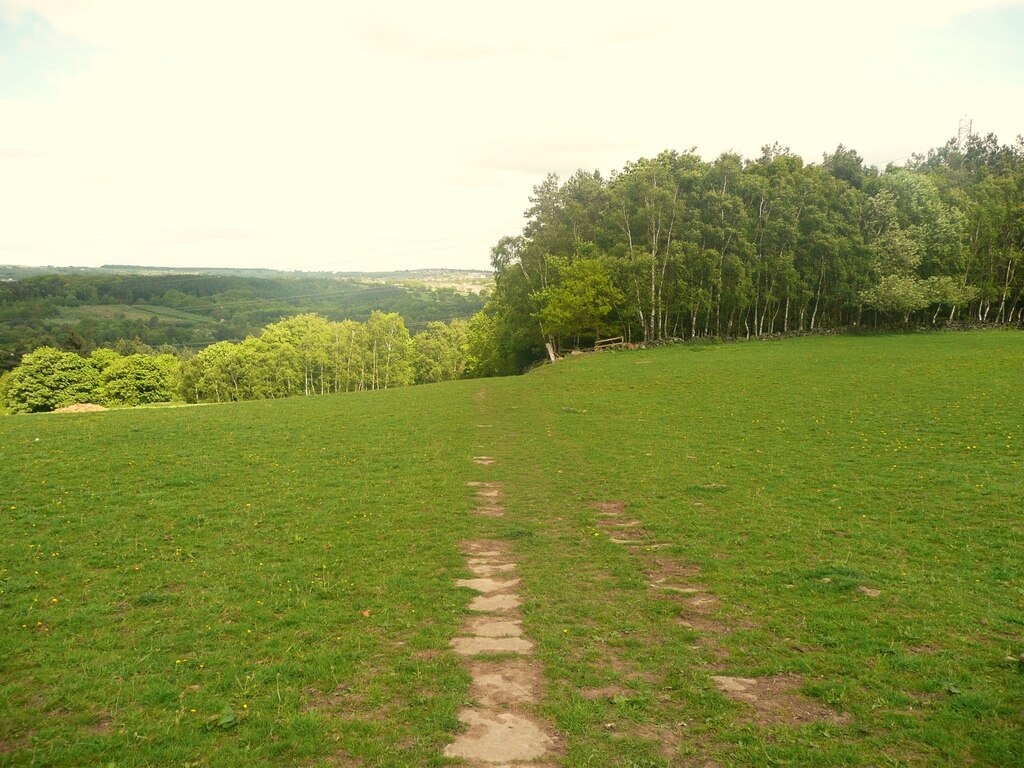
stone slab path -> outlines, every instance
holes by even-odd
[[[477,505],[472,512],[476,515],[486,517],[504,517],[505,511],[501,504],[501,499],[503,495],[503,485],[498,482],[483,482],[475,481],[467,484],[476,490],[474,494]]]
[[[535,644],[524,636],[518,591],[521,582],[509,542],[486,539],[462,542],[467,566],[474,578],[457,580],[455,585],[469,588],[478,593],[469,604],[470,613],[451,645],[456,654],[466,657],[472,680],[470,694],[476,706],[462,708],[458,717],[466,728],[444,751],[445,756],[464,759],[473,768],[546,768],[551,765],[558,743],[552,727],[534,714],[534,707],[539,699],[543,680],[540,665],[531,658]],[[500,483],[472,482],[478,504],[474,514],[486,517],[499,517],[505,514],[500,502],[503,491]]]

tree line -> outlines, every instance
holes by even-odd
[[[114,350],[53,343],[24,356],[20,365],[0,380],[0,401],[13,411],[47,410],[84,399],[115,406],[169,400],[215,402],[378,389],[474,376],[517,373],[545,355],[545,349],[587,345],[606,335],[646,344],[674,338],[714,340],[849,328],[1022,323],[1024,310],[1024,138],[1006,146],[990,135],[967,137],[880,171],[842,145],[813,165],[779,145],[766,146],[755,161],[728,152],[709,162],[692,152],[668,151],[632,162],[606,179],[598,172],[579,171],[563,182],[553,174],[534,188],[521,235],[502,237],[490,252],[496,287],[486,300],[436,289],[424,297],[400,287],[389,311],[371,310],[365,287],[329,279],[309,295],[294,294],[295,281],[185,275],[88,278],[46,276],[0,285],[0,329],[8,329],[13,317],[44,316],[55,307],[91,306],[98,301],[133,301],[132,310],[159,302],[173,310],[168,327],[187,313],[208,323],[203,333],[240,333],[258,318],[281,318],[294,301],[336,302],[338,291],[348,292],[342,308],[329,303],[329,311],[297,312],[235,342],[211,335],[197,354],[186,346],[151,348],[139,337],[108,343]],[[423,330],[410,335],[408,311]],[[352,320],[352,305],[366,313]]]
[[[315,312],[331,320],[353,319],[366,322],[374,310],[400,313],[410,327],[420,331],[430,322],[469,318],[483,306],[482,296],[408,281],[398,284],[368,283],[360,279],[323,276],[263,276],[173,273],[169,274],[115,273],[31,275],[0,283],[0,372],[17,366],[23,354],[46,345],[87,356],[94,349],[134,343],[154,347],[194,348],[225,340],[236,341],[257,333],[266,324],[300,314]]]
[[[973,323],[1020,323],[1024,314],[1024,270],[1019,269],[1024,245],[1024,139],[1006,147],[991,135],[977,136],[914,156],[904,167],[870,168],[856,152],[841,145],[818,164],[808,164],[784,147],[767,145],[755,161],[727,152],[709,163],[692,152],[668,151],[632,162],[606,179],[598,172],[579,171],[563,182],[552,174],[534,189],[522,234],[502,238],[491,251],[497,289],[485,310],[493,334],[493,372],[514,372],[543,356],[545,342],[556,348],[589,343],[601,336],[622,336],[634,342],[654,342],[667,338],[725,339],[844,328]]]
[[[365,323],[351,320],[331,321],[310,312],[274,323],[239,343],[217,342],[194,354],[177,355],[150,349],[125,355],[108,348],[95,349],[87,356],[51,347],[41,347],[23,357],[20,365],[0,377],[0,403],[11,413],[48,411],[78,403],[93,403],[108,406],[133,406],[164,402],[222,402],[380,389],[455,379],[476,374],[479,370],[474,352],[484,339],[469,321],[429,322],[424,330],[412,336],[400,315],[375,311]]]

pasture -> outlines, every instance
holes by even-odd
[[[607,353],[569,359],[521,377],[465,381],[366,393],[181,408],[7,417],[0,427],[0,765],[441,766],[471,692],[466,661],[448,646],[464,619],[472,592],[453,583],[468,576],[460,541],[502,539],[516,554],[524,631],[535,643],[545,691],[534,709],[558,738],[552,763],[573,766],[1024,766],[1024,453],[1024,333],[991,332],[815,338]],[[501,483],[504,517],[475,517],[470,482]]]

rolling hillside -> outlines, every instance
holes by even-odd
[[[443,766],[474,700],[481,665],[525,664],[536,676],[537,702],[508,706],[537,722],[549,739],[543,765],[592,766],[1023,766],[1024,576],[1023,334],[992,332],[820,338],[609,353],[568,359],[525,376],[291,400],[0,418],[0,765]],[[508,652],[466,658],[449,644],[471,624],[473,556],[470,542],[488,542],[515,562],[517,618],[533,651],[518,661]]]

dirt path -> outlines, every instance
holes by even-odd
[[[462,546],[472,578],[456,580],[456,585],[473,589],[478,593],[468,606],[471,612],[451,644],[456,653],[466,657],[472,680],[470,694],[476,705],[460,710],[459,719],[466,728],[444,751],[445,756],[466,759],[471,767],[546,768],[559,745],[552,728],[534,713],[543,685],[542,668],[532,657],[534,643],[524,636],[518,589],[521,583],[510,543],[498,540],[484,539],[463,542]],[[485,517],[502,517],[505,511],[501,504],[503,489],[499,482],[471,482],[478,504],[473,514]],[[491,457],[474,457],[476,463],[492,463]]]
[[[644,529],[641,522],[626,516],[626,504],[623,500],[593,503],[597,511],[597,525],[606,532],[612,542],[627,547],[641,563],[648,587],[679,606],[678,623],[696,633],[698,641],[722,662],[730,655],[718,638],[742,626],[747,628],[755,626],[748,621],[734,619],[730,620],[719,614],[720,600],[700,580],[700,567],[695,564],[681,562],[659,551],[672,545],[654,541]],[[744,705],[746,713],[740,718],[764,726],[786,725],[793,726],[815,722],[845,722],[847,718],[838,714],[830,708],[801,694],[799,689],[803,682],[799,675],[785,674],[756,678],[711,674],[711,680],[723,695]],[[722,672],[717,664],[708,668],[707,672]]]

